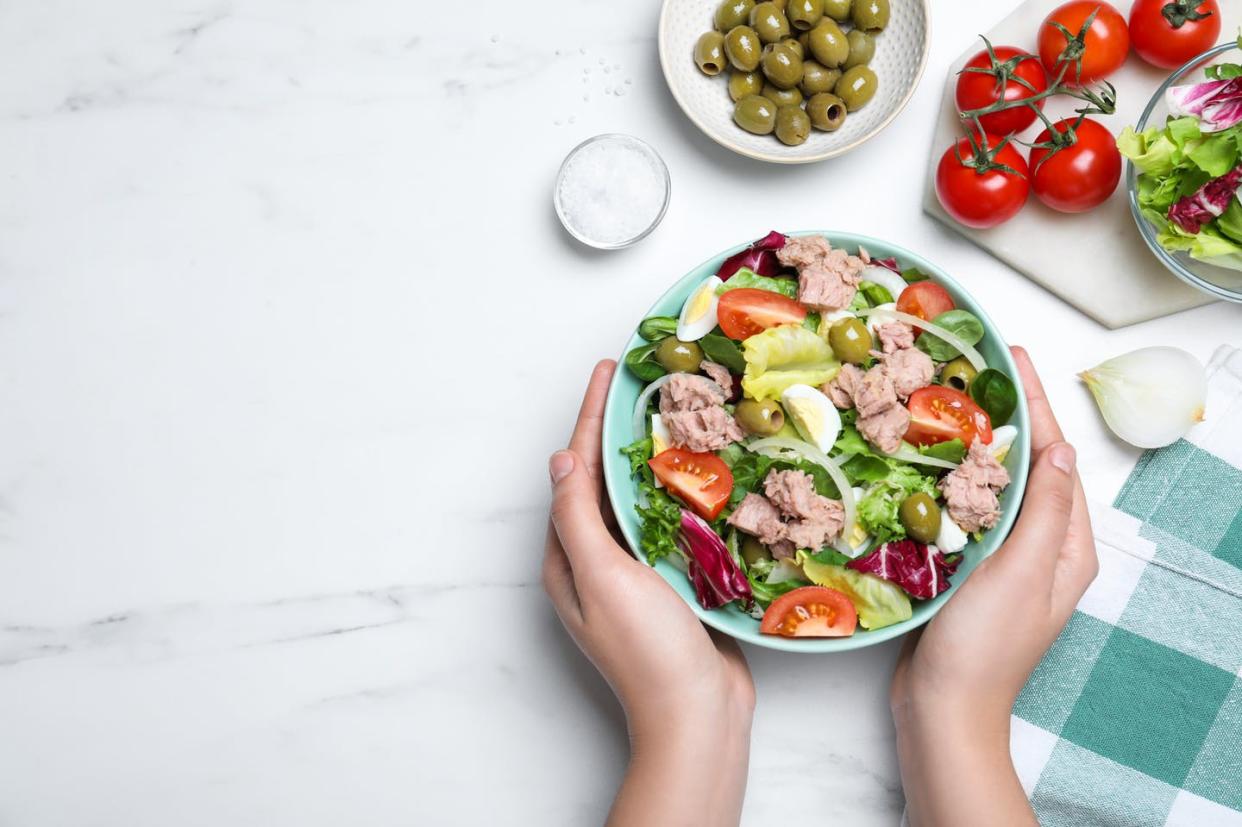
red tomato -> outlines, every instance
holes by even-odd
[[[1084,85],[1106,77],[1118,69],[1126,59],[1130,44],[1130,35],[1125,19],[1115,7],[1102,0],[1072,0],[1055,9],[1045,19],[1039,32],[1038,45],[1040,58],[1049,76],[1054,79],[1064,70],[1064,82],[1070,85]],[[1078,41],[1079,32],[1093,12],[1097,13],[1083,39]],[[1069,38],[1054,24],[1059,24],[1071,33]]]
[[[1085,118],[1077,128],[1074,143],[1052,154],[1049,149],[1036,146],[1031,152],[1030,168],[1033,172],[1033,188],[1036,195],[1045,205],[1062,212],[1075,213],[1092,209],[1107,200],[1119,184],[1122,168],[1122,160],[1112,133],[1096,121]],[[1064,134],[1067,125],[1073,125],[1077,118],[1066,118],[1054,124],[1059,134]],[[1051,136],[1050,130],[1044,130],[1035,141],[1036,145],[1046,142]]]
[[[713,453],[696,453],[676,448],[670,448],[650,459],[648,463],[657,478],[675,495],[685,502],[695,513],[709,521],[716,518],[729,500],[733,487],[733,476],[727,464]]]
[[[732,339],[742,340],[775,326],[792,323],[799,324],[806,319],[807,311],[799,303],[783,295],[767,290],[748,288],[738,288],[726,292],[720,297],[718,305],[718,323],[725,335]]]
[[[987,50],[981,51],[972,57],[958,77],[956,85],[956,104],[959,112],[985,108],[1000,100],[1013,101],[1026,99],[1047,90],[1047,76],[1038,58],[1023,50],[1008,46],[998,46],[993,48],[999,67],[995,67]],[[1002,136],[1022,131],[1035,121],[1037,115],[1030,106],[1020,106],[980,116],[979,120],[986,132]],[[1034,103],[1038,108],[1043,109],[1043,99]],[[990,72],[969,71],[973,69],[994,69]],[[1003,88],[1000,82],[1002,75],[1006,78]]]
[[[964,393],[948,387],[933,385],[920,389],[910,396],[908,405],[911,415],[911,421],[904,439],[916,445],[930,445],[959,438],[968,446],[972,444],[976,436],[986,444],[991,444],[993,436],[990,419],[985,411]]]
[[[1148,63],[1161,68],[1170,69],[1178,67],[1207,50],[1216,44],[1221,31],[1220,9],[1217,0],[1136,0],[1130,12],[1129,33],[1135,51]]]
[[[857,625],[857,611],[847,596],[840,591],[818,586],[808,586],[795,589],[773,601],[762,617],[760,633],[788,637],[845,637],[853,634]]]
[[[967,227],[984,228],[996,226],[1012,218],[1026,202],[1029,192],[1026,161],[1013,145],[1008,143],[995,154],[993,165],[984,164],[972,149],[969,139],[963,137],[941,157],[936,174],[936,191],[942,207],[957,221]],[[1002,139],[987,135],[988,150],[995,150]],[[997,167],[1001,164],[1014,172]]]
[[[930,322],[937,316],[955,308],[955,304],[946,289],[932,281],[921,281],[908,285],[898,299],[896,309],[901,312],[916,316]]]

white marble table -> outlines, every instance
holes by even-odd
[[[103,4],[47,0],[0,7],[0,801],[2,825],[589,824],[602,817],[626,758],[625,731],[610,693],[563,636],[536,582],[547,504],[545,456],[565,439],[590,365],[619,347],[628,329],[663,286],[716,249],[774,228],[833,227],[891,237],[949,267],[990,309],[1009,337],[1033,350],[1096,498],[1109,499],[1136,456],[1107,437],[1074,373],[1108,355],[1151,342],[1179,343],[1202,356],[1241,328],[1242,308],[1217,305],[1111,334],[922,215],[918,196],[943,71],[971,36],[1008,12],[1009,2],[934,2],[934,46],[923,87],[894,126],[855,155],[808,169],[768,167],[732,156],[696,133],[664,91],[655,56],[656,3],[584,2],[552,15],[531,4],[489,2],[468,22],[451,3],[135,0]],[[760,697],[745,824],[848,818],[853,827],[894,824],[901,803],[884,697],[896,644],[820,659],[750,651]],[[557,162],[579,140],[601,131],[632,131],[656,144],[671,167],[675,194],[663,227],[625,253],[592,254],[561,233],[548,198]]]

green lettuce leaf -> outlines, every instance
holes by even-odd
[[[741,268],[731,277],[717,288],[716,292],[719,297],[730,290],[742,288],[760,289],[781,294],[789,298],[797,298],[798,281],[787,278],[777,278],[762,276],[757,274],[748,268]]]
[[[746,364],[742,385],[747,396],[757,400],[778,399],[783,391],[794,384],[805,384],[817,387],[831,380],[841,367],[828,344],[814,333],[798,325],[783,325],[768,329],[743,341],[743,353]]]
[[[899,464],[894,466],[885,478],[873,484],[857,504],[858,521],[880,543],[905,538],[906,532],[899,516],[900,503],[913,493],[922,492],[934,498],[938,496],[935,478],[923,475],[911,465]]]
[[[869,574],[857,572],[837,565],[826,565],[805,554],[799,553],[799,561],[808,578],[815,584],[840,591],[848,597],[858,613],[860,625],[865,629],[879,629],[912,618],[912,606],[909,598],[902,589],[894,584]]]

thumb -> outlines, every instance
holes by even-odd
[[[1074,472],[1076,455],[1072,446],[1063,442],[1054,442],[1041,451],[1032,470],[1020,516],[1014,529],[998,554],[998,564],[1025,569],[1028,574],[1050,579],[1055,569],[1061,548],[1064,546],[1073,508],[1076,479]]]
[[[604,522],[595,482],[590,475],[585,460],[573,450],[559,450],[549,459],[549,472],[553,487],[552,521],[558,536],[572,566],[576,569],[582,564],[590,565],[590,558],[598,556],[600,550],[615,543]]]

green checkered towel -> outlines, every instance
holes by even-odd
[[[1018,774],[1043,827],[1157,827],[1242,827],[1242,351],[1223,346],[1209,363],[1208,420],[1172,446],[1144,454],[1112,507],[1091,508],[1101,571],[1063,633],[1036,670],[1013,709],[1011,747]]]

